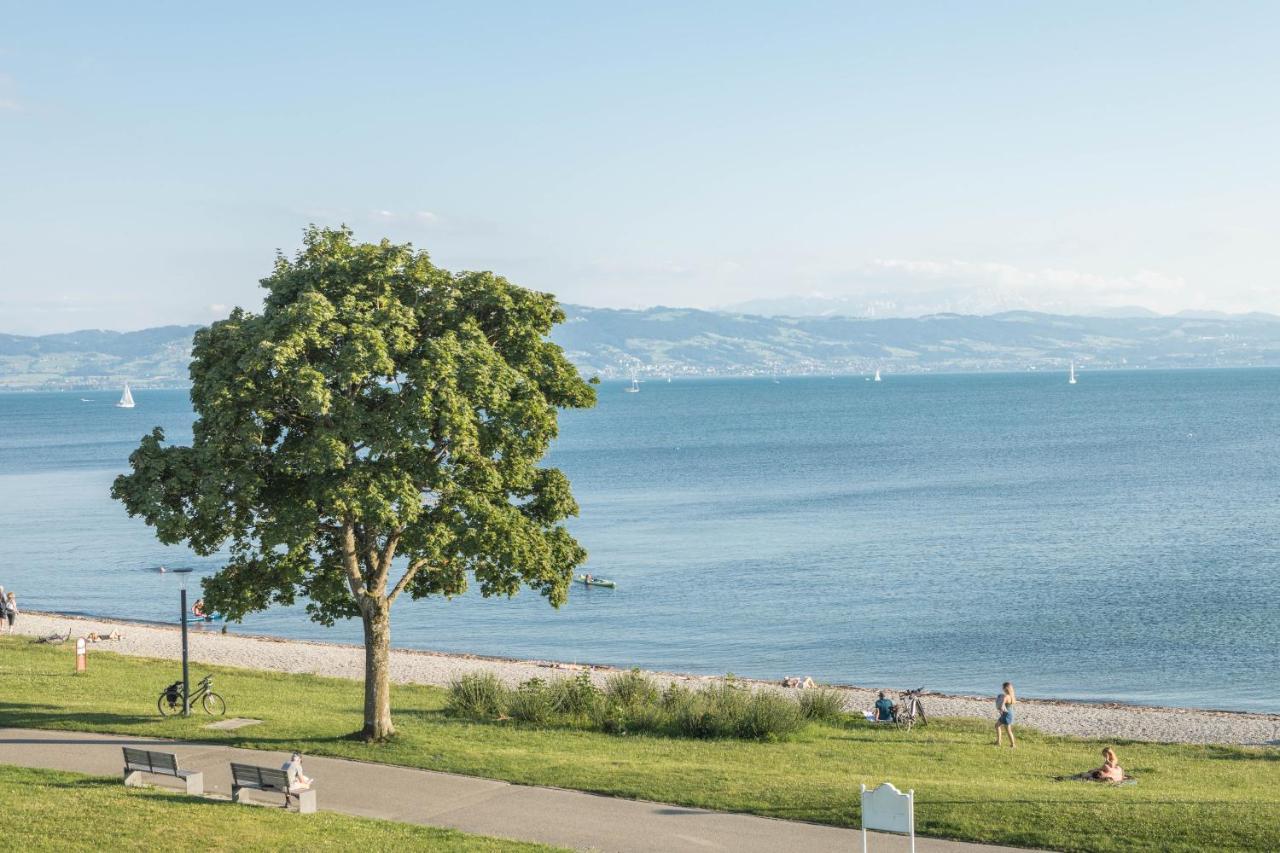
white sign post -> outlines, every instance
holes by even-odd
[[[86,642],[83,637],[76,640],[76,672],[81,673],[85,672],[87,663],[86,656]]]
[[[910,790],[904,794],[889,782],[885,782],[873,790],[868,790],[865,784],[861,785],[862,852],[867,853],[867,830],[871,830],[908,835],[911,853],[915,853],[914,822],[914,789]]]

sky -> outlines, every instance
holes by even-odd
[[[296,252],[305,226],[349,224],[360,239],[411,241],[447,269],[488,269],[572,303],[609,307],[734,305],[831,301],[873,315],[1026,308],[1070,313],[1119,308],[1280,312],[1280,49],[1280,3],[941,3],[497,3],[45,4],[0,0],[0,332],[25,333],[212,322],[235,305],[256,309],[276,251]]]

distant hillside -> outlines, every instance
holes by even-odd
[[[0,334],[0,389],[89,389],[120,386],[125,380],[137,387],[184,387],[188,381],[188,366],[192,337],[198,326],[163,326],[125,333],[99,330],[90,330],[32,337]]]
[[[1015,312],[984,316],[942,314],[913,319],[861,319],[837,316],[777,317],[675,308],[636,310],[602,309],[565,305],[568,320],[552,336],[583,371],[603,377],[858,373],[881,369],[892,372],[1061,370],[1072,359],[1085,368],[1158,368],[1280,365],[1280,319],[1271,315],[1147,317],[1081,317]],[[138,387],[170,387],[187,385],[187,363],[194,326],[169,326],[128,333],[89,331],[34,337],[0,335],[0,389],[83,389],[117,387],[127,380]]]
[[[583,369],[604,376],[683,374],[714,375],[861,373],[879,368],[896,372],[966,371],[1010,371],[1065,367],[1069,359],[1092,368],[1147,367],[1153,368],[1280,365],[1280,318],[1262,315],[1217,318],[1167,317],[1094,318],[1015,312],[984,316],[941,314],[912,319],[861,319],[837,316],[776,317],[670,308],[625,311],[566,306],[571,320],[552,336]]]

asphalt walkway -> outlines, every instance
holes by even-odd
[[[860,849],[860,833],[855,830],[609,797],[559,789],[516,785],[492,780],[332,758],[306,756],[304,769],[314,779],[319,809],[340,813],[456,829],[466,832],[557,845],[576,849],[641,853],[677,851],[804,851],[849,853]],[[204,771],[206,794],[230,798],[230,761],[279,768],[288,754],[149,738],[0,727],[0,763],[101,775],[120,775],[123,766],[121,746],[158,749],[177,754],[181,768]],[[917,837],[917,853],[997,853],[1014,849]],[[872,853],[907,850],[905,838],[875,835],[870,843]]]

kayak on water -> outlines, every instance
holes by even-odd
[[[577,575],[574,581],[580,582],[588,586],[596,586],[615,589],[616,585],[614,581],[601,578],[589,578],[585,575]]]

